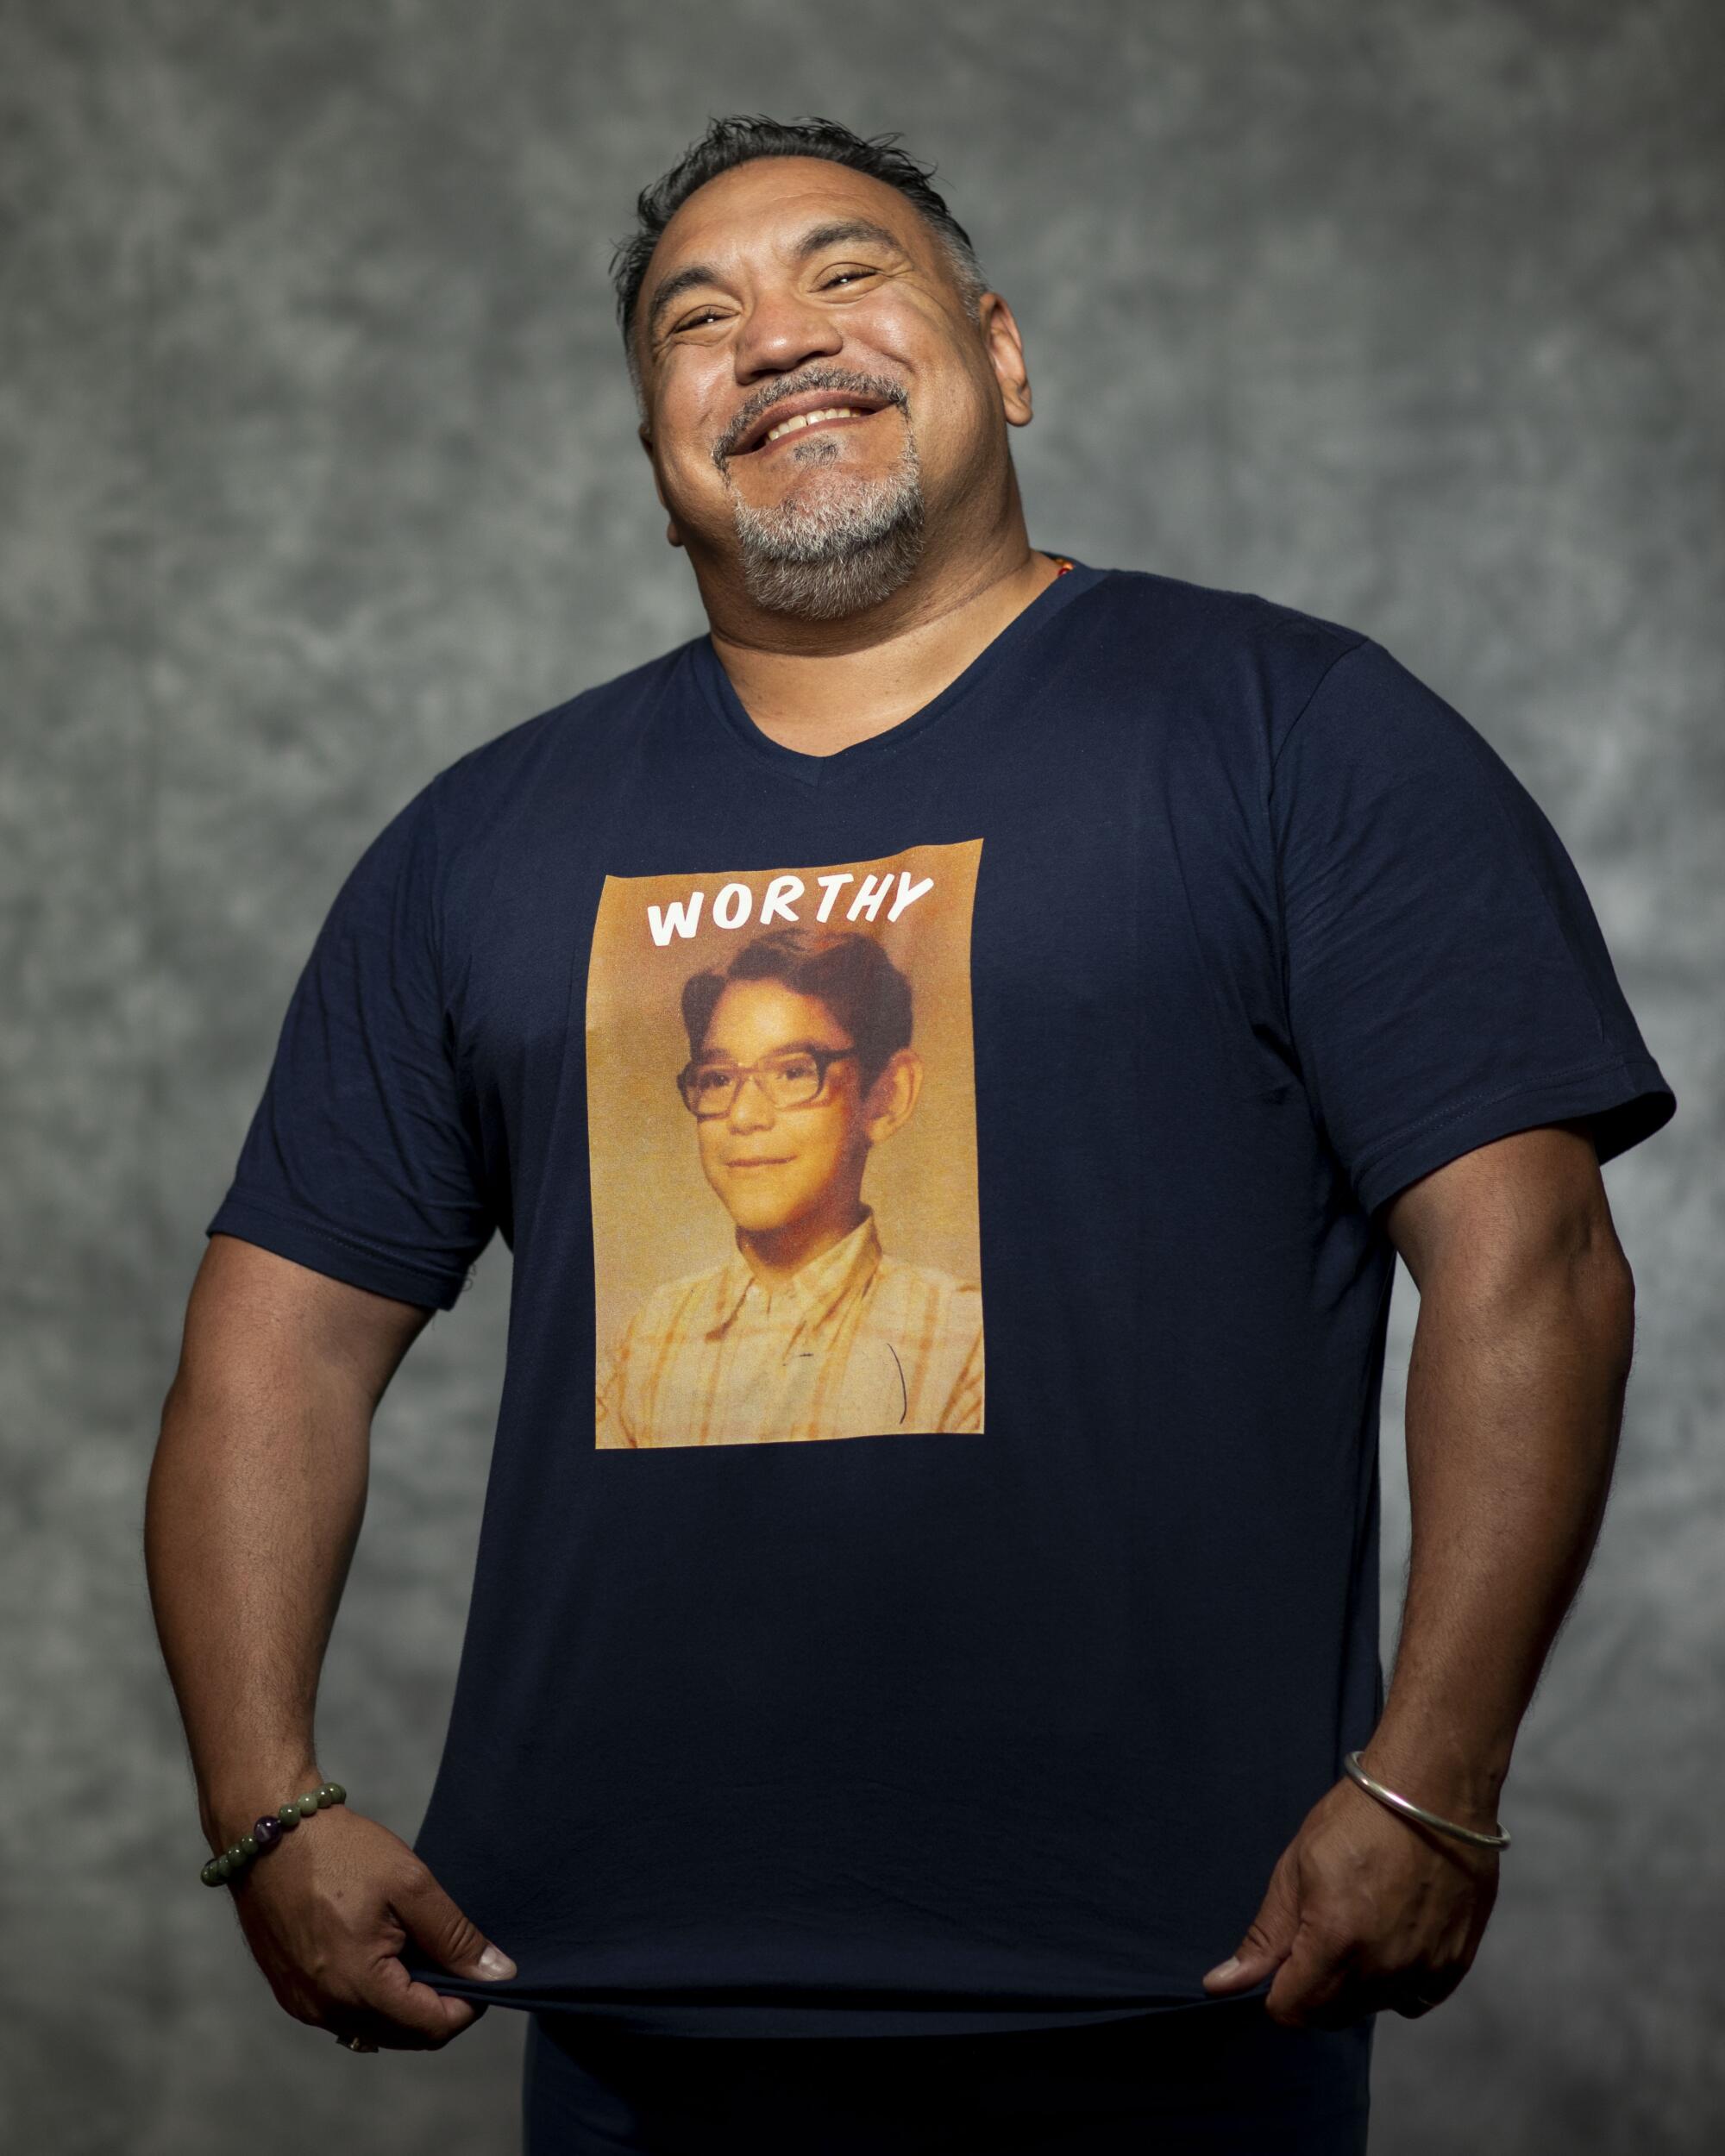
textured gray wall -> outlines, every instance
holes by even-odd
[[[1711,2150],[1725,2135],[1721,1530],[1722,810],[1722,23],[1715,0],[1109,4],[588,5],[41,0],[6,8],[0,64],[5,785],[6,1495],[0,2137],[61,2155],[514,2149],[521,2017],[496,2009],[440,2054],[354,2059],[282,2015],[251,1965],[224,1899],[204,1890],[191,1781],[148,1618],[139,1551],[141,1494],[189,1281],[266,1069],[287,993],[339,880],[393,808],[461,749],[705,626],[637,449],[604,266],[634,197],[718,111],[825,112],[927,156],[1026,330],[1039,418],[1013,441],[1035,543],[1264,593],[1370,630],[1471,718],[1534,789],[1577,857],[1647,1035],[1682,1100],[1673,1129],[1606,1172],[1640,1289],[1640,1345],[1618,1483],[1596,1561],[1523,1734],[1503,1807],[1515,1837],[1493,1925],[1462,1992],[1419,2024],[1380,2018],[1374,2145],[1386,2155]],[[495,1246],[461,1308],[423,1336],[380,1413],[369,1516],[328,1664],[320,1753],[368,1810],[416,1833],[440,1748],[464,1615],[504,1344],[509,1258]],[[1406,1533],[1399,1391],[1416,1303],[1403,1276],[1386,1405],[1386,1648],[1393,1643]]]

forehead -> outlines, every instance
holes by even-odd
[[[783,981],[769,978],[727,981],[716,1004],[706,1031],[705,1044],[709,1050],[726,1045],[726,1035],[762,1037],[768,1048],[792,1040],[822,1040],[830,1037],[836,1045],[844,1037],[834,1014],[823,1000],[798,992]]]
[[[930,242],[919,211],[896,187],[826,160],[793,157],[754,159],[703,184],[678,209],[656,245],[641,287],[640,318],[648,328],[654,304],[670,279],[681,282],[693,271],[706,268],[723,275],[789,262],[812,228],[831,222],[861,222],[875,225],[914,260],[932,260]]]

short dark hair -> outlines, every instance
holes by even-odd
[[[758,934],[739,950],[723,970],[707,969],[689,977],[681,991],[681,1012],[692,1058],[700,1056],[712,1017],[726,985],[732,981],[777,980],[797,993],[824,1001],[856,1046],[861,1089],[866,1093],[894,1053],[911,1043],[913,1022],[912,986],[876,940],[862,932],[817,927],[790,926]]]
[[[864,138],[837,122],[809,116],[785,123],[761,115],[710,117],[706,133],[674,165],[637,197],[637,229],[615,245],[610,270],[631,383],[644,412],[643,378],[631,335],[640,291],[656,242],[679,208],[699,187],[728,170],[756,159],[777,156],[820,157],[870,175],[903,192],[922,216],[944,254],[969,315],[976,320],[981,295],[988,287],[969,235],[928,181],[936,165],[923,165],[896,147],[900,130]]]

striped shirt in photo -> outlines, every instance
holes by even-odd
[[[981,1432],[982,1426],[982,1313],[980,1286],[938,1269],[898,1260],[883,1254],[872,1207],[856,1228],[785,1282],[764,1288],[738,1250],[720,1265],[675,1279],[656,1288],[623,1331],[597,1389],[597,1446],[615,1449],[787,1441],[901,1432]]]

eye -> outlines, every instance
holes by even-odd
[[[853,268],[837,272],[823,285],[822,289],[830,289],[842,279],[851,278],[863,278],[877,273],[871,268]]]
[[[679,330],[696,326],[699,323],[716,316],[717,312],[715,309],[708,308],[701,310],[696,316],[687,318],[677,325]]]

